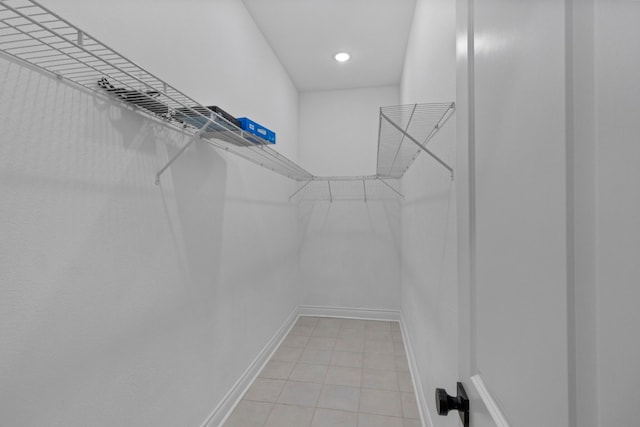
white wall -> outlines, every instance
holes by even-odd
[[[163,175],[160,187],[153,184],[155,173],[186,140],[184,136],[103,97],[76,88],[1,57],[0,62],[0,194],[0,234],[4,239],[0,251],[0,343],[0,424],[10,426],[56,425],[75,426],[200,426],[297,305],[297,270],[296,207],[286,202],[295,185],[292,181],[200,143],[193,146]],[[123,47],[132,58],[155,59],[155,53],[147,51],[153,40],[180,37],[191,40],[183,49],[206,56],[206,61],[166,61],[185,52],[165,51],[159,60],[167,67],[157,73],[199,99],[226,106],[232,111],[247,109],[258,120],[276,123],[280,147],[295,146],[297,93],[239,1],[161,3],[127,2],[126,7],[54,1],[50,5],[90,31],[94,24],[107,43]],[[205,49],[198,39],[219,40]],[[186,17],[185,7],[198,10]],[[242,91],[243,87],[255,88],[256,92]],[[233,96],[236,87],[243,95]]]
[[[414,16],[403,69],[401,88],[401,103],[447,102],[454,100],[456,83],[455,76],[456,58],[455,29],[455,4],[445,0],[417,0]]]
[[[637,42],[640,38],[640,30],[636,24],[640,19],[640,2],[630,0],[600,1],[596,2],[595,24],[596,30],[596,115],[597,119],[596,184],[597,206],[596,214],[597,228],[597,308],[599,399],[599,425],[603,427],[615,425],[635,425],[638,419],[635,405],[620,405],[620,399],[635,394],[640,384],[640,342],[637,331],[640,323],[638,276],[640,278],[640,228],[637,223],[640,216],[640,195],[637,185],[640,179],[638,164],[640,157],[638,122],[640,111],[640,59]]]
[[[422,394],[426,400],[434,425],[456,426],[458,421],[454,415],[444,418],[436,415],[433,397],[435,387],[443,387],[453,394],[457,378],[458,346],[457,299],[456,182],[451,180],[448,171],[422,152],[402,180],[402,190],[405,195],[402,211],[402,313],[416,361]],[[401,88],[402,103],[442,102],[456,100],[455,2],[443,0],[418,0],[406,57]],[[429,148],[455,168],[455,114],[440,133],[431,141]],[[426,420],[428,426],[432,421]]]
[[[377,143],[379,119],[379,108],[383,106],[397,105],[399,101],[399,88],[395,86],[378,87],[331,91],[301,92],[299,99],[299,128],[300,132],[299,159],[301,166],[316,176],[336,176],[375,175],[377,159]]]
[[[299,208],[300,258],[300,282],[302,289],[301,303],[305,305],[393,310],[399,310],[400,216],[400,205],[393,201],[365,201],[361,193],[353,193],[353,200],[301,202]],[[381,106],[398,104],[398,87],[376,87],[341,91],[305,92],[300,94],[300,138],[299,157],[301,165],[315,175],[326,176],[357,175],[374,175],[376,170],[378,117]],[[348,188],[344,193],[349,199],[351,194]],[[336,190],[340,189],[341,183],[334,183]]]
[[[299,207],[300,235],[300,266],[301,304],[312,306],[391,310],[399,310],[400,220],[400,204],[393,201],[340,200],[336,201],[301,202]]]

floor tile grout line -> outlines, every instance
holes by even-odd
[[[309,427],[312,427],[316,411],[317,407],[317,402],[316,405],[313,409],[313,410],[310,422],[309,423]]]
[[[268,421],[270,416],[274,409],[276,404],[275,402],[272,402],[268,413],[266,418],[265,419],[263,423],[263,427],[265,427]],[[244,396],[243,399],[244,401]]]
[[[315,401],[311,418],[308,425],[310,427],[313,425],[313,422],[315,415],[317,407],[318,401],[322,392],[322,384],[324,383],[324,379],[326,376],[326,372],[324,373],[321,385],[320,392],[318,396]],[[311,334],[309,338],[310,340],[313,335],[313,333],[317,327],[318,323],[317,321],[311,331]],[[292,371],[288,376],[290,380],[290,378],[293,372],[293,369]],[[305,349],[308,349],[308,340],[307,342],[307,346],[306,344]],[[303,363],[298,359],[296,363]],[[294,371],[295,369],[295,365],[294,365]]]
[[[339,338],[348,339],[350,338],[340,337],[340,330],[349,330],[349,328],[344,328],[345,324],[345,319],[330,317],[326,319],[335,319],[340,320],[340,324],[338,328],[338,335],[334,336],[317,336],[313,333],[320,324],[319,317],[312,327],[306,325],[298,325],[308,328],[303,335],[307,339],[304,347],[290,347],[293,348],[300,348],[301,354],[290,361],[284,360],[281,362],[288,362],[292,364],[292,371],[283,379],[284,383],[283,387],[278,393],[275,402],[269,402],[271,406],[263,427],[265,426],[276,405],[296,406],[307,407],[303,405],[289,404],[278,402],[288,381],[295,382],[315,383],[308,381],[295,380],[290,378],[297,363],[303,363],[313,365],[322,365],[327,366],[320,384],[320,392],[314,404],[310,425],[312,425],[318,408],[323,409],[353,413],[353,411],[334,408],[320,408],[318,404],[326,383],[328,374],[331,367],[353,368],[360,371],[360,387],[348,386],[359,389],[358,402],[358,410],[355,412],[358,423],[362,414],[377,416],[386,416],[400,419],[403,423],[406,418],[402,395],[411,393],[402,392],[400,385],[400,373],[404,373],[404,371],[400,371],[397,362],[400,357],[406,360],[407,354],[396,354],[396,344],[397,340],[394,336],[393,321],[377,321],[389,324],[390,337],[393,348],[392,352],[384,352],[366,351],[366,341],[388,341],[388,336],[382,337],[372,333],[367,338],[367,326],[372,325],[383,325],[383,323],[368,323],[368,320],[358,319],[363,321],[365,329],[361,331],[364,334],[362,338],[362,350],[353,353],[360,354],[362,358],[362,364],[359,366],[342,366],[333,363],[333,357],[337,351],[350,353],[350,351],[336,350],[337,344]],[[385,391],[396,394],[400,399],[400,410],[401,416],[370,413],[361,411],[361,407],[362,401],[361,397],[362,390],[366,390]],[[309,342],[313,337],[324,338],[333,338],[333,342],[330,349],[326,349],[331,355],[328,363],[312,362],[303,362],[301,359],[305,350],[321,350],[308,348]],[[398,390],[391,390],[380,388],[363,387],[363,381],[365,369],[372,371],[386,371],[395,373],[395,383]],[[393,369],[365,368],[365,363],[364,359],[366,354],[376,354],[385,355],[394,359]],[[292,328],[284,339],[296,335]],[[276,350],[286,346],[283,340]],[[297,321],[293,326],[298,326]],[[276,377],[271,380],[278,380]],[[243,395],[242,400],[246,400]],[[273,360],[271,357],[268,362]]]

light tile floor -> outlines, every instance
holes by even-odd
[[[400,329],[398,322],[373,321],[333,318],[300,317],[229,418],[223,427],[421,427],[419,416]]]

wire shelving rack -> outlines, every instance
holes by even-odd
[[[261,166],[296,180],[308,180],[314,176],[269,146],[265,142],[244,131],[215,113],[209,114],[209,110],[188,96],[152,74],[79,28],[33,0],[1,0],[0,5],[0,51],[52,74],[59,79],[74,83],[93,91],[107,93],[119,100],[133,106],[141,113],[152,116],[170,125],[185,129],[195,137],[232,152]],[[203,123],[204,131],[192,123]],[[193,120],[184,122],[185,116]]]
[[[377,175],[386,178],[400,179],[411,165],[421,151],[423,151],[448,170],[453,178],[453,169],[443,160],[426,147],[429,142],[445,124],[454,112],[455,106],[454,102],[440,103],[410,104],[384,107],[380,109],[378,148]]]
[[[328,177],[315,176],[270,147],[268,143],[241,129],[223,117],[209,110],[191,98],[37,2],[32,0],[0,0],[0,51],[56,77],[101,94],[106,94],[149,116],[167,125],[187,132],[192,137],[156,175],[157,184],[163,172],[193,143],[200,140],[235,154],[258,165],[300,182],[298,189],[291,195],[290,200],[350,200],[354,199],[375,200],[402,197],[398,181],[420,152],[424,151],[453,174],[452,168],[425,146],[453,114],[454,103],[414,104],[380,108],[377,174],[372,176]]]
[[[327,201],[332,202],[337,201],[358,200],[369,201],[392,200],[401,200],[405,197],[401,194],[399,180],[395,179],[383,179],[376,175],[370,175],[368,176],[342,176],[316,177],[300,186],[298,190],[290,196],[290,200],[294,200],[299,202],[314,201]]]

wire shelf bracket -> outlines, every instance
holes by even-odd
[[[304,184],[289,197],[289,201],[293,200],[291,199],[293,198],[308,186],[312,181],[313,183],[313,179],[308,181]]]
[[[156,174],[154,183],[159,184],[162,175],[195,141],[199,140],[234,154],[264,168],[303,183],[288,199],[303,199],[306,193],[315,193],[319,200],[352,200],[358,198],[365,201],[402,197],[399,180],[421,150],[425,152],[450,172],[453,179],[453,169],[426,146],[451,117],[455,108],[455,103],[413,104],[380,108],[377,170],[375,176],[321,177],[313,175],[269,146],[267,142],[248,133],[157,77],[79,28],[33,0],[0,0],[0,52],[64,81],[81,86],[101,96],[106,96],[157,122],[187,134],[191,138]]]
[[[308,180],[314,176],[267,145],[269,143],[246,132],[216,113],[210,110],[74,25],[33,0],[0,0],[0,52],[52,75],[59,79],[81,86],[91,91],[105,95],[134,109],[139,113],[153,118],[166,125],[201,138],[215,146],[224,149],[272,171],[296,180]]]
[[[404,195],[398,191],[389,184],[382,178],[378,176],[376,176],[377,180],[378,180],[381,182],[388,188],[394,192],[402,199],[404,199]]]
[[[455,103],[434,103],[399,105],[380,108],[377,175],[389,178],[401,178],[420,152],[424,151],[451,174],[452,180],[454,173],[453,168],[426,146],[447,122],[455,110]]]
[[[196,140],[200,139],[203,132],[208,125],[207,123],[193,135],[189,139],[189,140],[157,173],[156,175],[155,184],[158,185],[160,184],[160,178],[163,173],[186,151]]]
[[[408,134],[405,130],[401,128],[390,119],[383,113],[381,111],[381,117],[383,118],[391,125],[404,135],[408,139],[412,142],[416,144],[418,147],[429,155],[435,160],[449,171],[453,175],[453,169],[445,162],[441,159],[424,145]]]

